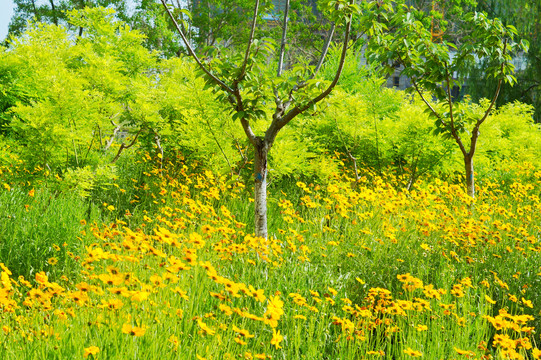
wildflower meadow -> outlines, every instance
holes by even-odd
[[[20,0],[10,37],[0,45],[0,360],[241,360],[413,360],[541,360],[541,128],[533,99],[540,85],[531,85],[533,65],[523,63],[534,26],[513,26],[480,12],[475,1],[338,0],[292,3],[290,16],[274,10],[272,1],[231,2],[223,1],[192,12],[167,2],[145,1],[130,14],[120,0],[108,7],[85,7],[68,0],[51,9],[43,1],[34,12],[45,14],[22,25],[31,6]],[[474,66],[490,90],[488,99],[472,96]],[[524,86],[520,99],[509,97],[512,86]],[[403,86],[405,77],[410,83],[408,92],[385,86]],[[520,7],[525,14],[535,13],[527,4]],[[234,30],[235,36],[216,38]]]
[[[65,359],[69,358],[134,359],[353,359],[539,359],[541,266],[540,243],[541,206],[539,197],[541,172],[525,164],[513,169],[532,182],[512,182],[505,193],[497,182],[487,182],[475,200],[466,195],[461,186],[438,180],[420,183],[410,191],[401,191],[389,185],[390,179],[376,176],[353,187],[347,174],[337,175],[326,184],[297,182],[277,193],[269,206],[273,233],[267,240],[250,235],[250,193],[241,182],[228,181],[180,160],[176,167],[171,164],[145,172],[140,179],[130,179],[131,190],[114,183],[107,194],[112,200],[95,208],[32,184],[25,193],[3,184],[1,224],[3,240],[7,231],[16,238],[1,244],[1,359]],[[149,209],[129,211],[138,202],[148,202]],[[140,162],[156,163],[160,159],[141,154]],[[18,221],[25,221],[28,229],[16,231]],[[41,233],[42,243],[28,237]]]

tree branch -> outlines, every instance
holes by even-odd
[[[413,79],[412,78],[412,83],[416,91],[420,96],[422,100],[431,111],[441,122],[443,126],[448,127],[450,126],[445,122],[445,121],[441,115],[437,113],[437,112],[433,107],[426,99],[420,90],[415,80]],[[451,134],[452,134],[460,149],[463,154],[464,155],[468,154],[467,153],[459,135],[454,130],[453,132],[454,126],[455,125],[451,126]]]
[[[281,46],[280,50],[278,66],[277,73],[277,77],[280,77],[282,72],[283,62],[287,36],[288,16],[290,4],[290,0],[286,0],[285,7],[283,23],[283,28],[281,42]]]
[[[416,79],[412,79],[412,84],[413,84],[415,89],[420,96],[422,100],[425,104],[438,119],[441,120],[444,126],[447,126],[440,114],[437,113],[437,112],[430,103],[426,100],[424,96],[420,90],[415,80]]]
[[[459,135],[456,130],[454,119],[453,109],[452,98],[450,83],[450,74],[446,63],[445,69],[446,73],[446,83],[448,99],[449,110],[450,122],[450,128],[452,136],[454,137],[460,149],[464,156],[469,155],[465,148]],[[471,147],[470,150],[471,153]]]
[[[140,128],[138,132],[136,134],[134,138],[130,144],[126,145],[123,142],[121,145],[115,157],[114,158],[111,162],[111,163],[115,163],[119,158],[123,150],[127,149],[133,146],[137,140],[138,136],[139,136],[143,129],[144,128]]]
[[[200,68],[218,85],[224,90],[229,93],[233,94],[233,89],[232,89],[219,79],[207,69],[194,52],[185,35],[169,9],[165,0],[161,0],[164,7],[170,18],[174,24],[184,43],[188,50],[190,56],[192,56]]]
[[[238,84],[244,78],[249,57],[251,48],[253,41],[257,19],[258,9],[260,0],[256,0],[254,7],[254,14],[253,16],[251,30],[247,46],[243,63],[239,74],[233,82],[233,87],[232,85],[233,90],[237,90]]]
[[[53,19],[53,23],[58,26],[58,19],[56,11],[56,8],[53,0],[49,0],[49,2],[51,6],[52,15]]]
[[[244,131],[250,142],[254,145],[257,143],[258,139],[257,137],[251,128],[247,119],[243,117],[240,121]]]
[[[196,92],[196,97],[198,105],[199,108],[201,112],[211,134],[213,139],[217,145],[222,154],[226,161],[230,169],[230,172],[233,173],[233,169],[229,160],[226,154],[218,140],[209,120],[209,116],[207,115],[205,106],[202,104],[199,92]]]
[[[162,146],[161,145],[161,139],[158,133],[156,132],[154,132],[154,137],[155,143],[157,147],[161,154],[160,163],[160,169],[163,169],[164,151]],[[162,176],[161,172],[160,175],[161,176]]]
[[[313,79],[319,71],[322,66],[328,52],[329,47],[335,32],[336,25],[333,23],[329,32],[327,38],[323,47],[322,52],[313,74],[312,75],[309,79]],[[347,48],[347,44],[346,42],[346,46]]]
[[[500,78],[498,82],[496,90],[492,100],[489,106],[485,112],[482,118],[478,120],[475,126],[471,137],[470,152],[470,157],[475,153],[477,141],[479,134],[479,129],[482,123],[486,120],[492,109],[498,97],[502,86],[503,81],[504,80]],[[506,55],[507,47],[507,39],[504,39],[504,45],[502,57]],[[503,62],[500,67],[500,71],[503,75],[504,66]]]
[[[105,152],[109,149],[113,142],[116,135],[120,129],[121,127],[121,125],[117,125],[113,120],[111,120],[111,124],[115,126],[112,136],[106,141],[106,145],[103,149],[103,152]]]
[[[352,22],[352,14],[346,19],[346,27],[340,60],[334,79],[328,87],[321,94],[309,101],[304,105],[300,107],[296,106],[285,114],[285,115],[273,121],[266,132],[265,136],[265,140],[272,144],[279,130],[289,123],[293,118],[317,103],[329,95],[337,84],[344,66],[347,52],[349,38]]]
[[[521,98],[523,98],[528,92],[536,87],[540,86],[540,83],[538,82],[530,86],[521,93]]]
[[[356,183],[358,183],[360,179],[359,174],[358,176],[358,171],[356,159],[351,152],[346,143],[343,136],[338,124],[338,123],[335,116],[334,118],[335,124],[341,141],[342,141],[344,147],[348,156],[353,163],[354,167],[355,179]]]

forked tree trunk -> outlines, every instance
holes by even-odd
[[[466,177],[467,193],[471,198],[475,198],[475,181],[474,177],[473,156],[468,155],[464,156],[464,160],[466,173]]]
[[[251,71],[251,66],[248,66],[255,30],[260,0],[255,1],[251,32],[248,42],[244,59],[237,76],[230,85],[221,80],[208,68],[202,63],[190,45],[183,31],[170,10],[165,0],[160,0],[180,35],[188,51],[189,55],[193,57],[201,70],[217,85],[226,93],[238,115],[245,113],[240,118],[240,122],[248,139],[254,147],[254,194],[255,216],[255,235],[266,239],[268,235],[267,226],[267,197],[268,153],[279,131],[294,118],[322,100],[330,94],[338,82],[345,62],[348,46],[353,14],[349,14],[345,20],[345,32],[339,64],[334,78],[328,87],[317,96],[302,105],[295,104],[294,93],[307,85],[305,81],[301,81],[291,89],[285,100],[281,99],[276,88],[274,88],[276,107],[271,124],[263,137],[256,136],[251,127],[249,118],[246,114],[245,104],[242,99],[241,84],[246,77],[247,71]],[[313,74],[307,80],[312,80],[320,68],[324,60],[336,26],[333,24],[319,61]],[[286,31],[284,30],[282,43],[285,44]],[[354,0],[349,0],[348,6],[353,6]],[[284,22],[287,24],[287,15]],[[281,72],[279,68],[278,77]]]
[[[255,219],[255,236],[267,239],[267,187],[268,163],[267,161],[270,148],[268,142],[259,138],[254,147],[254,191]]]

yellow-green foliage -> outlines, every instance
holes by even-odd
[[[111,10],[97,8],[70,12],[70,22],[85,29],[82,37],[75,42],[62,27],[34,23],[26,33],[1,52],[0,76],[3,80],[0,96],[2,141],[10,145],[10,154],[3,152],[1,161],[16,163],[19,158],[31,173],[36,168],[59,174],[81,167],[91,172],[110,163],[122,147],[122,156],[131,151],[123,149],[137,137],[133,147],[159,153],[165,159],[178,152],[201,163],[217,175],[229,173],[246,178],[251,174],[253,152],[238,120],[233,120],[230,104],[224,99],[218,102],[214,89],[208,88],[192,62],[184,58],[162,59],[142,46],[143,36],[115,18]],[[280,132],[270,152],[269,168],[272,181],[288,178],[317,177],[324,182],[340,163],[333,158],[336,153],[351,154],[360,166],[382,173],[387,167],[396,174],[397,186],[411,186],[420,178],[435,174],[450,178],[464,172],[459,150],[451,141],[433,133],[433,119],[429,119],[423,102],[395,90],[382,88],[383,81],[357,65],[357,54],[352,53],[347,62],[344,81],[328,100],[290,123]],[[489,117],[483,126],[475,161],[475,170],[481,180],[499,175],[494,172],[495,163],[528,161],[537,165],[540,160],[540,129],[531,124],[532,109],[519,103],[505,105]],[[253,123],[254,131],[261,136],[269,123],[273,109],[272,90],[265,73],[271,73],[271,67],[259,62],[250,86],[259,86],[257,97],[262,102],[252,109],[261,118]],[[303,65],[287,70],[275,85],[282,91],[308,70]],[[467,114],[478,111],[479,105],[464,101],[455,105],[455,112]],[[317,86],[311,82],[303,96],[309,96]],[[332,64],[322,70],[327,78],[333,68]],[[342,155],[342,160],[352,165],[351,158]]]
[[[533,124],[533,116],[534,110],[532,106],[518,102],[514,102],[503,106],[496,110],[494,114],[490,116],[482,130],[479,149],[485,161],[495,161],[510,160],[520,162],[529,162],[537,166],[541,165],[541,129],[539,124]]]
[[[187,59],[170,59],[161,64],[160,84],[163,97],[157,101],[164,117],[169,121],[170,125],[168,140],[170,147],[177,148],[205,162],[207,166],[219,173],[235,172],[242,164],[242,157],[241,153],[247,156],[247,144],[242,128],[231,120],[231,115],[224,105],[216,101],[212,89],[205,89],[205,81],[196,74],[194,64]]]
[[[20,37],[12,41],[9,49],[2,49],[3,71],[15,74],[5,86],[5,96],[16,99],[5,111],[3,115],[7,131],[18,143],[17,151],[31,169],[35,164],[56,171],[67,168],[99,163],[104,155],[114,154],[113,149],[106,145],[117,125],[129,130],[131,125],[137,128],[145,125],[147,108],[141,109],[141,94],[147,94],[153,86],[148,70],[156,63],[156,54],[149,53],[142,45],[143,37],[115,19],[112,10],[96,8],[70,12],[70,22],[85,29],[84,36],[75,42],[64,28],[58,26],[35,23]],[[131,119],[138,116],[143,118],[139,123],[130,125]],[[146,101],[151,104],[153,98]]]

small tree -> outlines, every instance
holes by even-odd
[[[135,131],[135,138],[148,133],[150,138],[156,136],[164,122],[159,116],[154,94],[156,86],[154,78],[149,75],[157,66],[158,54],[149,52],[143,45],[144,36],[116,19],[113,9],[97,8],[87,8],[83,10],[69,11],[66,15],[70,24],[87,29],[76,41],[64,27],[39,23],[31,24],[22,37],[11,39],[9,49],[0,48],[0,79],[4,80],[0,89],[0,134],[6,134],[18,144],[17,152],[29,168],[35,166],[46,168],[53,173],[61,173],[70,168],[102,165],[114,156],[113,163],[128,146],[121,142],[120,149],[113,145],[120,139],[115,135],[122,131]]]
[[[527,43],[523,41],[519,43],[514,42],[514,36],[518,34],[514,26],[504,26],[499,19],[488,19],[486,14],[473,12],[468,13],[454,12],[465,23],[462,36],[448,32],[442,20],[437,36],[431,31],[437,14],[432,13],[430,17],[400,1],[389,1],[364,21],[371,21],[377,24],[368,49],[369,60],[383,64],[393,74],[397,65],[403,66],[402,74],[410,77],[413,88],[425,103],[431,115],[435,120],[436,131],[454,139],[463,155],[468,196],[475,197],[475,188],[473,158],[475,154],[481,127],[493,109],[503,83],[513,85],[516,81],[513,72],[512,55],[518,48],[527,51]],[[464,75],[478,59],[487,59],[490,66],[485,69],[485,77],[493,77],[498,80],[492,96],[481,111],[471,111],[471,107],[455,102],[453,96],[453,87],[460,87],[464,84],[465,78],[458,79],[457,75]],[[430,96],[435,96],[435,102]]]
[[[275,76],[266,70],[266,63],[274,48],[270,40],[255,40],[254,36],[259,10],[259,0],[255,1],[250,33],[245,53],[241,55],[234,55],[218,59],[211,64],[204,64],[195,53],[165,0],[161,1],[182,38],[190,56],[196,61],[209,83],[216,86],[219,98],[227,101],[231,106],[234,120],[238,120],[254,150],[254,169],[255,235],[267,239],[267,191],[268,155],[279,131],[301,113],[313,107],[331,93],[338,81],[344,64],[350,35],[353,14],[360,10],[353,0],[333,0],[328,2],[326,10],[333,23],[317,66],[311,70],[311,74],[307,75],[306,68],[295,67],[285,75],[280,68]],[[337,23],[343,23],[343,43],[339,64],[332,82],[318,81],[315,77],[324,60]],[[257,135],[253,127],[256,120],[265,117],[272,112],[270,123],[263,135]],[[265,104],[275,104],[269,112]],[[284,31],[282,43],[286,41],[287,32]],[[285,51],[285,47],[281,46],[280,52]],[[300,80],[306,75],[306,80]],[[267,89],[273,89],[271,94]]]

